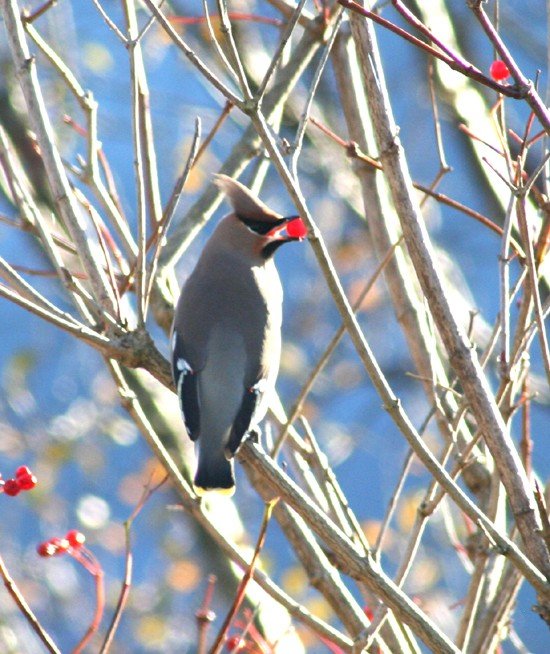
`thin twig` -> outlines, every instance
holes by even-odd
[[[111,621],[99,652],[99,654],[107,654],[112,644],[126,605],[132,581],[133,563],[133,556],[131,544],[131,530],[133,523],[153,493],[154,493],[168,480],[166,475],[163,479],[152,487],[148,486],[144,489],[140,499],[134,508],[128,519],[124,522],[126,555],[125,560],[125,570],[124,577],[118,601]]]
[[[149,281],[145,296],[144,307],[145,317],[147,315],[150,297],[152,292],[160,254],[164,240],[169,229],[176,210],[180,197],[192,168],[195,164],[198,151],[201,133],[201,119],[197,117],[195,121],[195,130],[187,160],[184,170],[177,180],[172,194],[160,220],[157,224],[154,236],[154,241],[152,253],[147,276]]]
[[[440,203],[453,208],[463,213],[484,225],[498,235],[502,235],[503,229],[493,221],[469,207],[443,194],[434,191],[429,187],[413,181],[412,184],[416,189],[433,198]],[[346,154],[351,158],[357,159],[367,164],[374,169],[378,170],[382,170],[382,164],[376,159],[361,152],[357,143],[346,141],[340,137],[313,116],[308,119],[324,133],[346,150]],[[512,245],[519,256],[523,256],[523,251],[520,245],[517,241],[512,239]]]
[[[204,20],[205,20],[210,37],[213,43],[217,54],[228,73],[229,73],[237,85],[240,82],[237,74],[230,62],[228,60],[220,44],[213,26],[212,23],[210,14],[208,10],[208,0],[202,0],[203,4]]]
[[[268,85],[273,75],[275,70],[280,63],[286,46],[291,37],[294,30],[302,13],[303,8],[307,0],[300,0],[293,12],[293,13],[285,28],[285,30],[281,37],[281,40],[266,72],[262,81],[259,86],[255,97],[259,107],[261,107],[266,91]]]
[[[250,89],[240,54],[233,37],[233,32],[230,19],[229,19],[226,0],[217,0],[218,9],[220,20],[220,26],[222,34],[224,34],[227,44],[229,52],[234,64],[230,67],[230,71],[232,71],[236,74],[237,80],[244,98],[245,102],[249,102],[252,98],[252,93]]]
[[[62,654],[56,645],[51,637],[43,627],[34,614],[23,596],[17,585],[11,576],[1,556],[0,557],[0,575],[8,592],[15,602],[32,629],[47,649],[52,654]]]
[[[363,529],[358,521],[347,500],[331,467],[328,465],[327,458],[322,452],[316,439],[309,423],[305,417],[301,415],[301,422],[305,432],[307,440],[311,446],[313,455],[317,465],[322,472],[324,480],[329,485],[332,490],[330,499],[334,498],[338,502],[338,506],[331,502],[338,515],[343,517],[340,521],[343,528],[346,526],[341,523],[345,520],[352,533],[352,538],[364,548],[365,554],[370,550],[369,545]]]
[[[383,548],[384,540],[387,533],[406,480],[414,457],[414,451],[409,448],[401,469],[396,486],[387,504],[384,517],[381,522],[377,537],[372,549],[373,556],[380,562]]]
[[[154,4],[153,0],[142,0],[155,16],[160,24],[174,43],[186,56],[202,75],[207,80],[224,95],[224,97],[240,108],[243,106],[242,100],[231,91],[210,69],[183,40],[174,29],[162,11]]]
[[[1,0],[0,5],[2,9],[15,70],[23,92],[29,116],[44,163],[46,173],[60,216],[69,232],[88,276],[96,301],[110,311],[114,311],[114,299],[109,292],[109,284],[105,274],[98,262],[89,227],[83,218],[71,188],[58,150],[55,144],[56,141],[38,78],[35,59],[30,53],[20,12],[16,0]]]
[[[210,650],[210,654],[219,654],[224,644],[226,636],[233,621],[244,599],[247,586],[253,578],[253,574],[261,551],[264,545],[267,529],[273,510],[279,500],[275,499],[266,504],[260,529],[253,555],[248,568],[240,582],[232,605]]]
[[[48,11],[52,7],[56,6],[58,0],[47,0],[44,4],[39,7],[32,13],[25,16],[25,23],[31,23]]]
[[[136,39],[137,43],[141,41],[147,33],[155,21],[155,15],[151,15],[145,24],[140,31]],[[161,0],[157,5],[159,9],[164,5],[165,0]]]
[[[226,119],[233,108],[233,104],[227,100],[222,111],[216,120],[210,131],[200,146],[194,159],[194,165],[196,165],[212,141],[214,137]]]
[[[535,487],[534,494],[537,505],[542,526],[542,531],[547,546],[550,550],[550,518],[544,495],[538,482],[535,478],[534,483]]]
[[[137,202],[137,240],[138,250],[134,285],[136,296],[138,326],[144,326],[146,315],[145,307],[147,283],[146,250],[147,228],[145,171],[144,162],[144,146],[141,126],[143,121],[143,108],[140,98],[141,93],[140,84],[140,58],[137,51],[138,45],[136,38],[138,34],[135,10],[132,0],[124,0],[123,4],[126,18],[126,26],[128,35],[130,71],[132,95],[132,129],[134,152],[134,172],[136,184]]]
[[[99,0],[91,0],[96,7],[105,22],[108,26],[122,43],[127,45],[128,39],[118,27],[111,19],[107,13],[102,6]]]
[[[105,603],[104,573],[101,566],[93,553],[85,548],[71,551],[72,557],[76,560],[93,576],[96,593],[96,603],[94,615],[91,623],[83,637],[73,650],[72,654],[80,654],[86,647],[91,639],[97,631],[102,620]]]
[[[297,166],[302,147],[306,129],[314,97],[333,45],[339,30],[343,15],[343,9],[340,8],[337,12],[333,23],[331,33],[320,60],[315,71],[303,112],[302,113],[292,148],[292,155],[290,163],[290,169],[296,178],[298,173]]]
[[[309,394],[315,382],[335,350],[346,331],[346,327],[343,322],[331,339],[325,350],[312,370],[308,378],[302,387],[294,403],[287,420],[281,431],[271,452],[273,458],[277,457],[283,445],[288,433],[289,429],[296,419],[302,410],[305,399]],[[402,240],[401,237],[388,251],[369,279],[366,285],[362,290],[352,308],[354,312],[358,311],[376,282],[394,255],[396,249],[400,244]]]
[[[531,239],[529,226],[527,223],[527,215],[525,210],[523,188],[520,176],[518,183],[518,201],[516,204],[516,208],[519,226],[526,254],[526,262],[531,291],[534,303],[535,315],[538,331],[543,362],[548,382],[550,385],[550,353],[546,331],[543,316],[543,312],[538,283],[538,276],[532,240]]]
[[[215,575],[209,575],[207,588],[200,608],[196,611],[195,616],[198,625],[197,654],[207,654],[207,643],[206,641],[208,630],[215,618],[215,613],[210,607],[212,602],[215,586],[217,579]]]

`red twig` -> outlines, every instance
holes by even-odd
[[[282,20],[249,13],[235,12],[229,12],[228,15],[232,21],[240,21],[261,23],[278,27],[282,27],[284,23]],[[188,17],[184,16],[173,16],[168,16],[168,20],[172,23],[176,24],[189,25],[202,24],[206,22],[206,16],[192,16]],[[213,13],[208,15],[210,19],[217,19],[219,14]]]
[[[260,654],[272,654],[274,650],[273,646],[265,640],[263,636],[254,624],[254,621],[258,611],[258,607],[253,611],[246,609],[243,610],[243,614],[246,622],[239,620],[235,620],[235,627],[241,629],[240,636],[243,640],[246,636],[250,637],[249,645],[251,651],[256,652],[259,650]]]
[[[521,418],[522,428],[520,447],[523,464],[528,477],[530,477],[532,472],[532,459],[533,443],[531,437],[531,412],[530,399],[528,391],[528,382],[526,379],[523,383],[521,398],[520,400],[522,408]]]
[[[435,47],[416,37],[397,25],[373,12],[366,9],[352,0],[338,0],[339,4],[381,25],[431,55],[444,62],[451,68],[478,82],[503,94],[517,99],[526,97],[526,88],[500,84],[484,74],[477,68],[465,60],[460,55],[449,48],[442,42],[425,26],[415,18],[414,26],[418,29],[433,43],[438,47]],[[407,14],[400,12],[403,16]],[[392,2],[397,7],[396,3]]]
[[[444,205],[451,207],[461,212],[487,227],[501,237],[503,233],[502,228],[484,215],[443,194],[436,192],[430,188],[413,181],[413,187]],[[361,152],[357,144],[351,141],[346,141],[336,134],[325,125],[311,116],[310,121],[333,140],[344,148],[349,157],[358,159],[363,162],[378,170],[383,170],[382,164],[377,160]],[[511,244],[518,256],[523,257],[523,251],[516,241],[512,239]],[[463,129],[473,138],[477,138],[468,132],[467,128]],[[492,147],[488,143],[488,147]]]
[[[278,498],[267,503],[255,550],[249,566],[240,583],[232,606],[226,618],[210,651],[210,654],[219,654],[224,643],[231,624],[241,605],[244,599],[247,586],[253,575],[254,571],[260,552],[264,545],[267,528],[273,509],[278,501]]]
[[[550,132],[550,113],[542,100],[536,91],[532,82],[523,75],[521,71],[498,32],[492,24],[483,7],[481,0],[471,0],[467,3],[473,12],[494,47],[500,58],[505,63],[514,79],[515,83],[511,88],[515,88],[518,95],[510,96],[525,99],[536,115],[546,132]],[[502,89],[498,90],[505,95],[509,95]]]
[[[105,604],[104,579],[104,574],[101,565],[91,551],[83,547],[79,549],[74,549],[70,551],[71,556],[85,568],[94,578],[96,593],[96,606],[94,616],[91,623],[83,637],[74,649],[72,654],[80,654],[84,649],[98,629],[103,615]]]
[[[169,477],[165,476],[161,481],[154,486],[147,485],[141,497],[129,518],[124,522],[126,542],[126,550],[125,573],[117,605],[99,654],[107,654],[111,646],[122,615],[126,605],[132,581],[133,563],[133,556],[131,546],[131,527],[133,522],[137,517],[152,494],[158,490],[166,481]]]
[[[33,22],[35,20],[45,13],[49,9],[57,4],[57,0],[48,0],[44,4],[34,11],[33,13],[23,17],[24,22],[29,23]]]
[[[210,575],[208,579],[208,583],[201,607],[196,611],[195,616],[198,626],[198,637],[197,654],[206,654],[206,639],[209,627],[216,617],[214,612],[210,608],[217,578],[215,575]]]
[[[358,14],[367,17],[445,63],[451,68],[501,94],[513,98],[526,100],[546,131],[550,133],[550,114],[534,87],[533,83],[524,76],[495,28],[492,24],[482,6],[482,0],[470,0],[469,5],[501,59],[505,63],[514,79],[514,85],[502,84],[495,81],[463,58],[460,54],[450,48],[442,41],[425,25],[399,0],[391,0],[395,8],[408,23],[418,30],[434,45],[424,42],[390,21],[367,9],[352,0],[338,0],[339,4]]]
[[[10,264],[13,269],[24,274],[43,277],[47,278],[52,277],[58,277],[58,272],[51,270],[45,270],[33,269],[28,267],[15,264]],[[85,280],[89,277],[83,273],[82,273],[69,272],[70,276],[81,280]]]
[[[107,186],[107,191],[111,199],[122,217],[125,218],[116,187],[113,174],[106,155],[102,147],[98,147],[97,152],[98,159],[104,175]],[[88,134],[87,130],[77,123],[72,117],[66,114],[63,117],[64,122],[72,128],[73,128],[76,133],[85,138],[87,138]]]

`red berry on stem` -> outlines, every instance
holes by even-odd
[[[14,496],[18,495],[21,489],[18,480],[14,479],[7,479],[4,484],[4,493],[9,496]]]
[[[510,77],[510,72],[507,66],[502,60],[496,60],[492,62],[489,70],[491,77],[496,81],[503,81]]]
[[[27,475],[22,475],[17,477],[17,481],[21,490],[29,490],[35,487],[37,483],[37,477],[31,473]]]
[[[22,466],[18,467],[15,473],[15,477],[18,478],[27,476],[32,475],[32,472],[29,467],[25,466]]]
[[[37,552],[39,556],[43,557],[47,557],[52,556],[57,553],[57,549],[50,541],[46,541],[41,543],[37,546]]]
[[[228,652],[240,652],[244,648],[246,644],[240,635],[233,635],[226,640],[226,648]]]
[[[62,554],[68,550],[70,545],[67,539],[57,537],[53,537],[48,541],[50,545],[54,548],[53,554]]]
[[[307,237],[307,228],[300,217],[297,217],[290,221],[286,225],[286,230],[289,237],[294,238],[301,239]]]
[[[71,547],[75,549],[80,548],[85,542],[85,535],[81,532],[75,529],[68,531],[65,537]]]

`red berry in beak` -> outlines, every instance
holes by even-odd
[[[285,225],[285,227],[288,237],[292,238],[301,239],[305,238],[308,233],[307,228],[304,223],[300,217],[296,217]]]

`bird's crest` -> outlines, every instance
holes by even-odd
[[[271,222],[280,220],[282,216],[268,207],[247,188],[239,182],[225,175],[219,174],[214,176],[214,182],[225,194],[232,206],[236,214],[241,218],[252,220]]]

